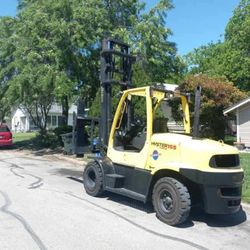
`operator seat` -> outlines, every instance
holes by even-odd
[[[158,117],[154,119],[153,122],[153,133],[165,133],[169,132],[169,130],[167,126],[168,118],[162,117]]]

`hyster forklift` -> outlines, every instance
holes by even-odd
[[[135,59],[130,53],[128,45],[114,39],[106,39],[102,42],[101,63],[101,101],[100,142],[102,150],[102,156],[96,158],[87,164],[83,174],[84,187],[87,193],[92,196],[100,196],[104,191],[108,191],[126,196],[146,203],[152,201],[157,217],[162,221],[170,225],[177,225],[183,223],[188,217],[192,206],[200,202],[206,213],[212,214],[230,214],[239,211],[241,200],[241,190],[244,174],[240,165],[238,151],[233,147],[217,141],[198,137],[200,90],[197,87],[196,98],[194,125],[191,135],[189,107],[189,95],[176,90],[170,90],[164,85],[159,85],[135,88],[131,87],[132,65]],[[121,96],[114,117],[112,117],[111,101],[114,95],[111,88],[116,85],[121,86]],[[176,112],[180,113],[179,117]]]

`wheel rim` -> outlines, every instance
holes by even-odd
[[[173,209],[174,204],[173,199],[171,195],[167,190],[163,190],[160,194],[160,205],[163,211],[167,212],[165,213],[170,213]]]
[[[87,174],[87,184],[89,188],[93,188],[95,187],[96,179],[96,175],[94,170],[90,169]]]

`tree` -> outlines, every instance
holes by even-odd
[[[56,76],[53,70],[53,68],[48,65],[35,65],[35,61],[30,59],[23,61],[24,60],[19,61],[17,65],[17,69],[22,67],[22,71],[15,77],[10,86],[8,91],[10,96],[10,99],[12,103],[17,105],[22,109],[28,112],[29,116],[33,122],[40,130],[41,135],[45,135],[47,132],[47,119],[49,111],[54,100],[54,79]]]
[[[131,45],[132,52],[140,55],[140,70],[146,73],[151,81],[176,80],[176,74],[182,71],[183,67],[181,60],[177,57],[175,44],[168,41],[171,31],[165,27],[166,12],[173,7],[169,0],[160,0],[158,4],[148,12],[144,11],[144,5],[138,0],[121,1],[117,0],[60,0],[56,1],[50,0],[39,1],[29,0],[19,0],[19,10],[15,21],[14,32],[10,34],[10,39],[6,43],[11,49],[11,61],[6,62],[6,69],[11,66],[12,72],[11,77],[6,77],[7,73],[3,71],[3,78],[8,80],[9,91],[12,101],[29,111],[36,125],[40,127],[41,131],[46,131],[46,114],[53,101],[62,101],[65,116],[67,116],[68,105],[76,96],[80,95],[90,103],[94,100],[99,88],[99,60],[101,39],[108,36],[123,40]]]
[[[11,80],[15,74],[14,58],[13,54],[15,50],[15,47],[13,43],[13,36],[15,28],[15,24],[16,20],[14,18],[8,17],[2,17],[4,18],[0,18],[0,122],[4,120],[6,115],[10,114],[10,105],[9,100],[8,89],[10,85]]]
[[[185,57],[185,59],[189,68],[189,73],[194,74],[205,73],[212,76],[218,75],[223,75],[223,73],[224,67],[223,67],[221,58],[222,56],[225,52],[224,43],[220,42],[216,43],[211,43],[207,45],[204,45],[198,48],[195,48],[192,52],[187,54]]]
[[[139,1],[105,1],[105,7],[104,20],[109,20],[105,29],[114,37],[124,41],[130,45],[132,52],[137,55],[137,62],[134,66],[133,86],[144,86],[152,83],[153,82],[175,82],[180,80],[184,66],[183,62],[177,57],[175,44],[168,41],[171,31],[166,26],[165,22],[167,13],[172,7],[169,1],[161,1],[152,9],[147,13],[143,13],[144,5],[139,3]],[[97,95],[91,108],[91,114],[98,115],[99,105],[99,95]],[[113,99],[113,107],[116,107],[117,101],[115,97]],[[99,84],[95,86],[99,88]],[[102,33],[101,38],[104,37]],[[99,93],[98,89],[96,92]]]
[[[250,91],[250,70],[249,72],[250,66],[250,42],[249,44],[250,36],[250,0],[241,0],[239,4],[235,10],[233,16],[229,21],[226,28],[225,33],[225,40],[229,48],[230,46],[231,51],[229,67],[231,67],[231,80],[237,84],[241,89]]]
[[[15,49],[12,55],[14,59],[15,73],[10,82],[9,90],[8,90],[13,105],[19,106],[28,112],[35,125],[39,127],[41,134],[46,134],[47,118],[50,107],[55,100],[56,79],[61,76],[58,72],[55,57],[56,52],[53,44],[45,34],[48,35],[47,25],[50,23],[43,19],[44,15],[39,12],[39,8],[35,13],[33,8],[38,7],[33,5],[28,7],[25,11],[20,12],[15,25],[15,32],[13,37]]]
[[[200,122],[204,129],[204,136],[208,136],[215,139],[224,139],[225,134],[226,122],[227,121],[223,114],[223,110],[238,101],[246,97],[246,94],[234,86],[232,82],[229,81],[222,77],[211,77],[207,75],[203,74],[197,75],[189,75],[180,86],[180,90],[186,92],[193,93],[197,86],[202,86],[202,93]],[[191,104],[191,111],[194,112],[194,95]]]
[[[187,55],[186,60],[191,73],[205,73],[211,76],[224,76],[231,81],[242,90],[249,91],[250,87],[249,83],[250,81],[250,47],[249,43],[250,33],[250,0],[242,0],[236,9],[235,9],[233,17],[228,22],[225,32],[225,41],[223,42],[211,43],[196,49]]]
[[[56,1],[47,0],[45,1],[20,1],[19,7],[20,11],[18,16],[19,20],[19,28],[18,32],[22,46],[19,50],[31,57],[35,64],[40,65],[41,69],[45,64],[49,71],[44,71],[48,78],[52,80],[49,90],[44,89],[44,91],[53,95],[50,99],[54,101],[56,100],[62,104],[65,124],[67,122],[69,105],[70,100],[73,95],[76,84],[79,80],[82,74],[79,69],[80,65],[80,55],[79,48],[72,46],[71,38],[72,34],[71,29],[73,25],[72,21],[72,7],[70,2],[64,0]],[[25,72],[32,72],[32,68],[31,68]],[[51,71],[55,73],[51,78]]]

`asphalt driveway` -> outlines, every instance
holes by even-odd
[[[192,212],[190,219],[187,223],[179,227],[171,227],[161,222],[156,218],[151,205],[146,205],[118,195],[108,194],[100,198],[91,197],[86,194],[82,185],[82,174],[83,166],[51,156],[36,156],[14,151],[8,151],[0,150],[0,249],[68,249],[105,249],[109,250],[116,249],[181,249],[248,249],[250,232],[250,209],[244,206],[237,214],[226,216],[207,215],[200,211]]]

